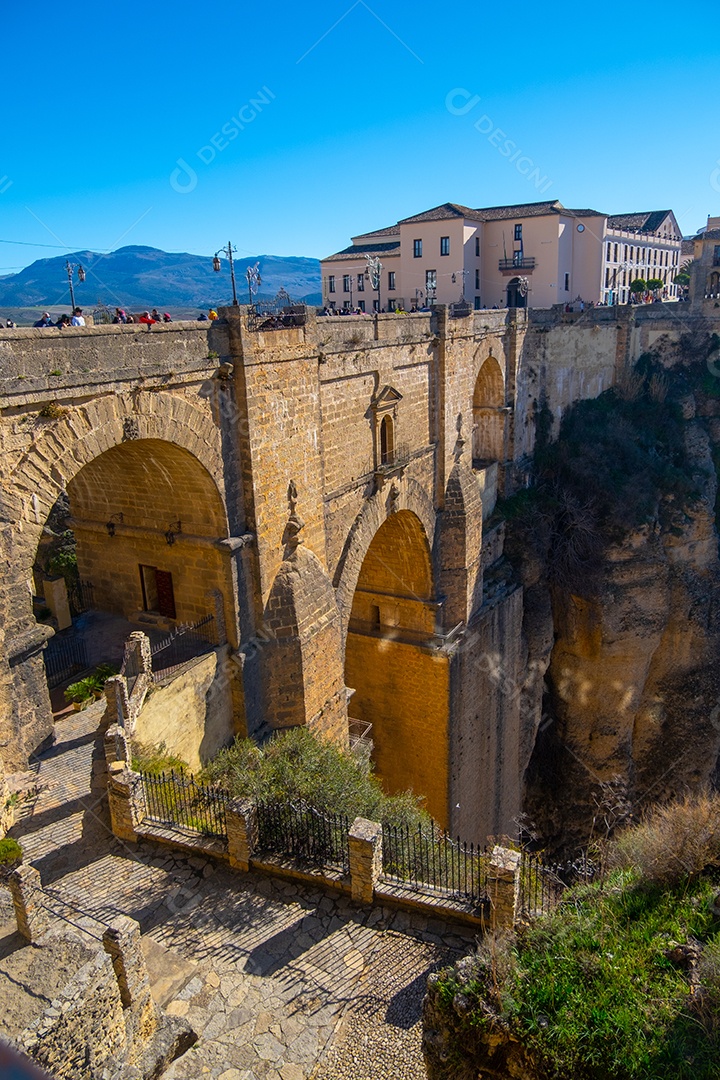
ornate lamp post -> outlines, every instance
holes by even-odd
[[[248,266],[246,272],[246,276],[248,284],[249,303],[251,307],[253,303],[253,292],[257,294],[257,292],[262,280],[259,270],[259,263],[257,263],[253,266]]]
[[[218,273],[221,268],[221,262],[219,256],[221,251],[229,260],[233,295],[233,306],[239,306],[237,297],[235,273],[234,268],[233,254],[237,249],[233,248],[230,240],[227,246],[220,249],[216,252],[213,258],[213,270]]]
[[[373,290],[377,291],[377,312],[380,313],[381,307],[381,298],[380,294],[381,276],[383,266],[378,256],[372,256],[366,253],[365,257],[367,266],[365,275],[366,280],[370,280]]]
[[[73,274],[77,269],[78,282],[83,283],[86,278],[86,273],[81,264],[73,264],[66,260],[66,270],[67,274],[72,308],[74,312],[76,306],[73,285]]]

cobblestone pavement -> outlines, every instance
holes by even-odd
[[[149,844],[126,845],[111,835],[104,791],[102,743],[97,734],[103,702],[59,721],[56,745],[36,763],[38,795],[24,804],[22,817],[10,833],[22,842],[27,858],[38,868],[55,914],[96,935],[98,922],[124,912],[140,922],[155,997],[169,1012],[186,1017],[200,1036],[199,1043],[165,1073],[166,1080],[308,1080],[401,1080],[426,1076],[420,1051],[420,1008],[428,972],[468,951],[472,938],[450,930],[445,924],[385,908],[359,908],[344,896],[269,877],[231,872],[223,863]]]

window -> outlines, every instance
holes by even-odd
[[[610,242],[608,242],[607,247],[607,261],[611,261],[611,256],[612,246]]]
[[[450,252],[450,240],[449,236],[444,236],[440,238],[440,256],[449,256]]]
[[[480,249],[480,239],[479,235],[476,235],[475,240],[475,253],[476,257],[480,257],[481,252]]]
[[[481,287],[480,280],[480,269],[475,269],[475,289],[479,291]]]
[[[434,270],[426,270],[426,292],[436,290],[437,286],[437,271],[433,269]]]
[[[422,239],[414,239],[413,242],[413,257],[418,258],[422,257]]]
[[[477,295],[474,299],[474,309],[477,310],[481,310],[481,297]]]
[[[614,244],[614,260],[612,261],[617,262],[618,260],[618,243]]]
[[[365,301],[361,299],[358,303],[358,307],[361,312],[365,312],[366,308],[365,307]]]
[[[380,427],[381,461],[382,465],[392,464],[394,460],[394,443],[393,420],[388,414],[382,418]]]
[[[522,241],[522,224],[515,224],[514,229],[514,241]]]
[[[350,282],[351,280],[350,275],[343,275],[343,291],[347,293],[351,291],[351,287]]]
[[[569,273],[565,273],[564,278],[564,291],[569,292],[570,288],[570,277]]]
[[[396,271],[388,271],[388,291],[394,291],[396,287]]]
[[[364,291],[365,278],[363,273],[357,274],[357,291],[360,292]]]
[[[335,293],[336,289],[335,288],[335,275],[330,275],[328,279],[328,289],[329,293]]]

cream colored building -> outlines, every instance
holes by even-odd
[[[672,279],[679,267],[681,235],[671,210],[611,217],[590,209],[568,209],[556,200],[536,203],[474,209],[450,202],[405,219],[392,226],[353,237],[352,245],[322,261],[323,302],[330,310],[405,310],[464,301],[476,309],[511,306],[549,307],[556,304],[628,302],[630,281],[637,276],[659,276],[666,285],[668,299],[676,295]],[[368,259],[381,260],[379,297],[367,275]]]

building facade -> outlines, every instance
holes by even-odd
[[[609,217],[592,209],[567,209],[558,200],[536,203],[474,209],[450,202],[399,221],[396,225],[354,237],[350,246],[322,260],[323,301],[327,309],[373,311],[414,310],[441,304],[465,303],[476,310],[509,307],[550,307],[556,304],[630,302],[630,283],[638,277],[662,280],[662,299],[677,299],[677,288],[672,281],[680,266],[682,237],[672,210]],[[379,289],[372,288],[370,261],[380,260]]]

